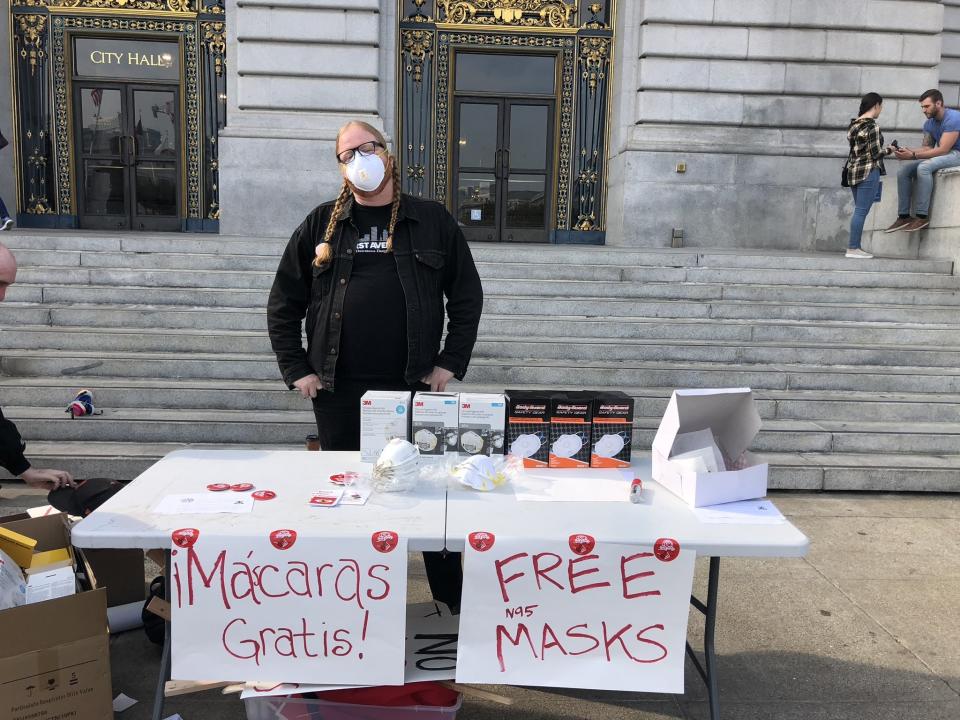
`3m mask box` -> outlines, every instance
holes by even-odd
[[[409,441],[409,431],[411,396],[410,391],[382,391],[372,390],[366,392],[361,399],[361,416],[360,449],[362,462],[375,462],[386,445],[391,439],[398,438]]]
[[[760,428],[761,420],[749,388],[736,389],[674,390],[653,442],[652,453],[652,478],[694,507],[765,497],[767,489],[768,465],[757,461],[747,450]],[[719,452],[719,458],[714,451],[714,445]],[[708,471],[715,466],[717,471]]]
[[[461,393],[459,408],[459,451],[462,456],[503,454],[505,438],[505,399],[503,394],[471,393]]]
[[[421,460],[434,461],[443,461],[449,456],[454,459],[458,454],[459,426],[459,393],[437,392],[417,392],[413,399],[412,418],[412,442],[418,446]]]

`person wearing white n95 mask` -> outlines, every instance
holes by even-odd
[[[268,332],[285,383],[312,403],[322,450],[360,450],[360,399],[367,390],[444,390],[451,378],[463,379],[475,344],[482,307],[482,287],[471,253],[455,219],[441,204],[402,193],[399,169],[382,133],[367,123],[352,120],[339,130],[334,151],[343,184],[337,198],[314,209],[292,236],[278,266],[267,307]],[[456,608],[459,602],[460,567],[458,554],[425,553],[428,576],[435,597]]]

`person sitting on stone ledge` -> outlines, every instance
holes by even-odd
[[[932,89],[925,92],[920,98],[921,109],[927,119],[923,126],[922,147],[916,149],[902,148],[893,149],[898,160],[905,161],[898,173],[898,219],[884,231],[890,233],[900,230],[915,232],[926,228],[929,223],[929,209],[933,187],[933,174],[939,170],[960,165],[960,111],[944,107],[943,95],[938,89]],[[912,197],[915,215],[910,214]]]

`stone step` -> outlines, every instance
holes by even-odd
[[[251,301],[265,306],[274,273],[246,271],[139,270],[135,269],[27,267],[18,271],[18,284],[14,289],[41,286],[45,302],[89,302],[89,299],[77,299],[77,290],[99,293],[99,302],[138,302],[203,305],[210,294],[218,291],[245,292],[246,301],[235,306],[250,306]],[[652,279],[638,279],[621,282],[525,278],[518,280],[483,278],[484,296],[509,296],[519,291],[533,297],[581,299],[587,308],[597,299],[756,300],[787,302],[812,302],[849,304],[851,288],[838,286],[792,285],[774,285],[759,279],[736,284],[716,278],[708,282],[690,281],[671,281],[661,278],[671,270],[654,269],[646,272]],[[942,289],[917,287],[860,287],[856,289],[858,302],[867,304],[932,305],[960,305],[959,277],[931,276],[950,285]],[[231,304],[220,298],[214,305],[227,307]],[[205,298],[201,300],[185,300],[183,296]],[[10,299],[27,300],[18,296]]]
[[[275,255],[252,255],[248,254],[226,255],[204,253],[142,252],[137,253],[114,251],[20,249],[15,251],[19,268],[56,267],[72,267],[157,270],[214,270],[237,271],[245,270],[275,273],[280,258]]]
[[[762,453],[761,458],[770,463],[769,488],[776,489],[829,490],[840,491],[909,491],[960,492],[960,455],[891,455],[830,453]],[[55,467],[67,470],[79,478],[104,477],[131,479],[168,453],[178,449],[209,447],[202,444],[163,443],[155,444],[131,443],[102,443],[32,442],[29,449],[30,456],[37,466]],[[238,447],[267,450],[282,449],[302,449],[301,443],[281,446],[271,445],[247,445],[235,446],[218,443],[212,447],[223,449]],[[5,471],[0,471],[4,478],[9,477]]]
[[[479,359],[472,362],[469,372],[471,382],[509,387],[539,383],[567,387],[592,386],[620,388],[625,387],[678,387],[693,388],[748,387],[756,389],[801,389],[869,392],[881,388],[888,392],[944,392],[954,394],[960,392],[960,371],[954,368],[888,368],[872,366],[842,367],[784,364],[759,366],[734,366],[724,363],[692,363],[682,362],[660,363],[591,361],[570,365],[544,360],[529,360],[516,364],[498,360]]]
[[[61,283],[66,280],[62,267],[74,267],[68,277],[71,282],[90,284],[163,286],[170,287],[270,287],[277,265],[277,258],[267,256],[153,253],[121,253],[25,250],[18,253],[19,280],[28,283]],[[601,281],[605,283],[706,283],[928,289],[957,289],[960,285],[960,277],[936,273],[867,272],[846,268],[841,270],[764,268],[662,267],[644,263],[639,267],[588,263],[580,264],[560,264],[540,262],[481,262],[477,264],[482,279],[496,279],[566,281]]]
[[[497,245],[486,243],[472,243],[471,248],[474,259],[479,262],[509,263],[521,259],[529,263],[567,263],[572,265],[603,264],[626,267],[641,265],[652,265],[671,267],[758,268],[821,270],[855,270],[861,272],[921,272],[953,274],[953,262],[948,259],[919,260],[890,258],[876,258],[869,263],[853,263],[839,254],[809,253],[744,248],[733,250],[686,248],[675,249],[665,248],[594,247],[549,246],[524,244]]]
[[[38,437],[50,442],[127,442],[140,443],[171,442],[296,444],[316,429],[313,413],[308,409],[290,411],[108,408],[101,415],[72,419],[59,408],[8,405],[4,409],[5,415],[15,421],[24,439]],[[847,452],[960,454],[960,426],[948,423],[870,423],[816,422],[792,420],[767,420],[750,448],[758,452]],[[635,420],[633,436],[634,448],[648,452],[660,421],[660,417],[640,417]]]
[[[500,359],[477,358],[471,363],[469,374],[471,382],[504,387],[541,383],[553,386],[642,387],[751,387],[759,389],[828,389],[840,391],[870,391],[881,388],[889,392],[931,392],[960,393],[960,369],[952,368],[805,365],[788,363],[737,366],[724,363],[673,361],[669,363],[634,361],[588,361],[569,364],[559,361],[528,359],[516,363]],[[263,355],[182,354],[166,353],[101,353],[93,351],[49,351],[7,350],[0,360],[0,371],[7,375],[32,376],[45,375],[162,378],[280,379],[274,358]]]
[[[514,334],[532,338],[554,335],[569,338],[622,338],[730,342],[734,341],[885,344],[950,346],[960,337],[960,325],[923,325],[916,323],[873,323],[850,321],[744,320],[740,319],[676,318],[587,318],[572,316],[498,315],[487,311],[481,319],[480,334],[493,338]],[[180,308],[165,306],[51,305],[5,302],[0,307],[0,323],[12,332],[43,326],[53,332],[82,328],[98,331],[108,328],[149,332],[154,328],[206,331],[266,331],[265,310],[255,308]]]
[[[843,491],[907,492],[911,491],[960,492],[960,456],[954,455],[847,453],[763,453],[761,457],[771,465],[768,486],[772,489],[793,489]]]
[[[758,364],[782,362],[787,356],[793,363],[901,365],[925,367],[953,367],[960,364],[960,348],[939,346],[918,347],[914,346],[840,343],[756,342],[675,339],[589,338],[511,336],[481,337],[473,350],[473,357],[510,360],[531,358],[579,361],[600,358],[607,360],[680,360]],[[0,349],[45,350],[95,349],[105,352],[132,352],[136,351],[190,353],[252,354],[272,355],[269,339],[265,332],[219,331],[215,333],[188,329],[103,328],[19,326],[14,329],[0,332]]]
[[[881,305],[849,304],[843,305],[815,302],[790,303],[764,300],[695,302],[672,300],[635,300],[560,298],[517,296],[488,297],[484,297],[484,313],[551,316],[574,316],[616,319],[623,317],[702,319],[772,320],[777,319],[800,321],[852,321],[889,323],[926,321],[932,324],[953,325],[960,320],[956,307],[927,305],[921,311],[913,305]]]
[[[915,306],[877,306],[801,303],[725,301],[698,302],[678,301],[590,300],[588,306],[580,299],[487,296],[484,302],[484,315],[513,315],[530,317],[564,317],[617,322],[628,320],[752,320],[806,322],[916,323],[922,319],[931,326],[954,327],[960,318],[955,307],[926,306],[921,314]],[[109,302],[108,293],[94,289],[60,293],[47,292],[47,301],[38,309],[43,293],[39,287],[19,285],[10,288],[0,310],[5,323],[128,325],[131,312],[151,317],[158,325],[173,327],[221,327],[227,329],[265,329],[265,305],[259,291],[211,291],[211,296],[200,298],[184,291],[160,293],[163,304],[145,304],[144,289],[134,289],[122,294],[121,305],[99,304]],[[215,300],[229,305],[215,308],[210,303],[197,305],[197,300]],[[64,297],[62,302],[52,301],[51,296]]]
[[[473,243],[470,250],[478,262],[509,263],[518,261],[562,265],[608,265],[622,267],[645,265],[668,267],[761,268],[820,270],[849,270],[855,267],[857,272],[894,273],[953,273],[952,260],[876,258],[868,263],[854,263],[838,254],[809,253],[747,248],[732,250],[692,248],[631,248],[610,246],[589,247],[518,244],[500,245]],[[279,258],[288,241],[280,238],[257,239],[220,235],[214,237],[164,234],[131,236],[120,233],[102,232],[87,234],[82,231],[55,233],[40,231],[16,231],[4,237],[6,242],[12,249],[147,253],[155,254],[248,255]]]
[[[93,389],[96,405],[105,409],[138,408],[148,411],[153,408],[227,410],[301,410],[309,406],[295,392],[287,390],[283,383],[273,380],[224,380],[94,377],[82,376],[0,377],[0,396],[7,405],[65,408],[78,388]],[[859,421],[919,423],[923,422],[960,423],[960,395],[911,393],[863,392],[838,393],[819,390],[756,390],[754,396],[758,411],[764,420],[811,420],[819,423],[828,422]],[[673,388],[662,387],[638,388],[626,387],[622,389],[634,398],[637,417],[660,418],[665,410]],[[504,386],[452,382],[450,390],[464,392],[503,392]],[[544,385],[525,386],[540,389],[552,389]],[[581,382],[577,387],[590,387]]]
[[[280,257],[288,241],[281,238],[258,238],[184,233],[146,234],[134,234],[112,231],[99,231],[92,233],[81,231],[68,231],[61,233],[52,233],[40,230],[19,230],[4,237],[5,244],[13,250],[24,249],[78,251],[97,251],[143,253],[187,253],[236,255],[243,254]]]
[[[649,362],[658,361],[720,362],[748,366],[788,362],[811,365],[865,365],[957,368],[960,364],[960,348],[920,349],[890,345],[844,345],[826,346],[822,344],[751,343],[674,340],[670,341],[622,339],[611,341],[604,339],[587,339],[506,337],[497,339],[479,338],[473,352],[473,359],[485,358],[507,362],[527,359],[589,362],[595,359]]]
[[[560,294],[519,296],[485,291],[484,312],[499,314],[575,315],[585,317],[702,317],[740,318],[831,319],[888,322],[916,322],[921,313],[933,323],[956,323],[960,294],[950,291],[911,291],[864,289],[857,291],[857,304],[851,304],[848,290],[834,289],[744,286],[647,284],[632,291],[635,297],[625,298],[617,294],[606,297],[579,296],[572,284],[554,283],[538,289]],[[155,305],[206,308],[266,308],[268,293],[267,289],[195,288],[58,285],[32,285],[24,282],[12,286],[8,292],[9,301],[17,303]],[[884,297],[865,298],[864,293],[877,293]],[[593,284],[596,289],[610,286]],[[505,291],[517,288],[504,286]]]

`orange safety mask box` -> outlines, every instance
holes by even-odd
[[[549,468],[585,468],[590,466],[591,423],[594,393],[582,391],[553,392],[550,408],[550,435]]]
[[[506,446],[509,454],[521,459],[525,468],[540,468],[548,466],[551,392],[541,390],[508,390],[505,393],[507,412],[506,432],[507,436]]]
[[[590,467],[599,468],[625,468],[631,465],[631,447],[634,413],[634,399],[621,391],[599,391],[594,394],[593,405]]]

